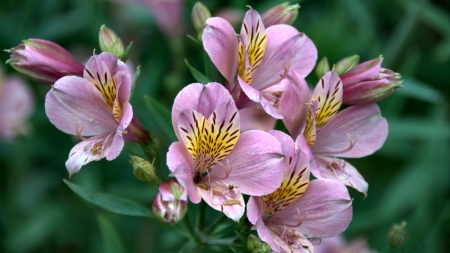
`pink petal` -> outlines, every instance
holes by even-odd
[[[340,183],[333,180],[325,179],[318,179],[311,181],[304,195],[293,204],[274,215],[271,219],[279,219],[283,221],[287,224],[295,224],[299,222],[296,217],[300,213],[301,218],[304,219],[301,225],[296,230],[305,235],[311,237],[331,237],[341,233],[347,228],[352,218],[352,204],[347,188]]]
[[[367,61],[360,64],[354,67],[347,72],[341,75],[341,78],[346,88],[355,84],[362,81],[371,80],[375,79],[378,75],[380,73],[382,61],[383,61],[383,57],[378,57],[378,58]]]
[[[98,135],[105,133],[115,132],[117,128],[117,124],[112,116],[110,109],[100,93],[94,85],[82,78],[73,76],[67,76],[58,80],[50,91],[46,94],[45,107],[46,113],[50,121],[60,130],[68,134],[76,135],[77,128],[81,133],[81,135],[86,136]]]
[[[296,56],[295,56],[300,50],[305,41],[306,36],[300,33],[294,28],[288,25],[275,25],[266,29],[267,41],[267,47],[262,61],[258,68],[254,71],[252,85],[255,89],[260,90],[280,81],[280,76],[283,76],[285,72],[285,68],[289,69]]]
[[[240,127],[242,133],[248,130],[261,130],[268,131],[274,129],[276,123],[276,119],[267,114],[264,110],[257,108],[246,108],[239,110],[240,120],[241,118]]]
[[[127,101],[125,101],[122,106],[122,118],[120,123],[115,134],[114,139],[111,146],[111,150],[110,151],[106,157],[106,159],[110,161],[116,158],[121,152],[123,148],[124,144],[124,138],[123,134],[125,134],[124,131],[129,125],[132,119],[133,115],[132,107],[130,103]]]
[[[169,169],[172,173],[177,179],[180,184],[187,192],[190,200],[194,203],[198,203],[202,200],[193,181],[193,170],[194,166],[193,162],[192,157],[188,152],[185,146],[180,142],[175,142],[170,145],[167,155],[167,164]]]
[[[325,157],[321,156],[317,156],[316,159],[320,167],[320,175],[313,174],[318,178],[326,178],[335,180],[343,184],[354,188],[360,192],[367,196],[368,187],[368,183],[364,179],[360,173],[352,165],[345,161],[340,159]],[[332,164],[339,165],[335,169]]]
[[[214,188],[223,192],[223,194],[221,195],[214,194],[211,190],[204,190],[199,187],[197,188],[199,193],[204,201],[213,208],[224,213],[226,216],[235,221],[238,222],[243,215],[245,210],[245,203],[242,195],[239,191],[235,190],[229,190],[228,186],[223,184],[218,184],[213,182],[209,186]],[[237,201],[241,202],[238,204],[235,203],[231,204],[225,204],[230,200]]]
[[[256,228],[259,236],[261,240],[266,242],[270,245],[272,249],[278,252],[280,251],[280,248],[275,242],[273,233],[268,229],[264,223],[263,216],[263,201],[262,197],[256,197],[252,196],[249,200],[247,204],[247,216],[249,220]]]
[[[176,134],[179,140],[181,140],[180,134],[178,130],[178,121],[181,115],[188,113],[190,114],[194,110],[200,113],[207,118],[211,115],[214,110],[221,104],[229,102],[234,104],[230,94],[221,84],[217,83],[210,83],[206,85],[198,83],[194,83],[187,86],[180,91],[176,97],[172,109],[172,123]]]
[[[282,95],[280,99],[279,105],[279,109],[280,113],[283,117],[283,122],[288,130],[292,137],[298,136],[303,130],[305,126],[309,110],[309,106],[308,105],[310,92],[305,80],[300,78],[296,72],[290,71],[288,76],[289,82],[285,87],[284,93]]]
[[[319,154],[321,155],[345,157],[361,157],[369,155],[373,153],[381,147],[387,138],[388,130],[387,121],[381,115],[378,105],[374,104],[360,105],[350,107],[340,112],[327,123],[320,131],[317,135],[317,143],[311,148],[315,155]],[[350,146],[354,144],[352,148]]]
[[[303,152],[309,157],[311,165],[310,170],[313,175],[319,178],[322,178],[321,173],[321,171],[317,161],[316,160],[314,155],[305,138],[302,134],[298,136],[295,142],[299,147],[299,149]]]
[[[241,87],[245,94],[246,95],[247,95],[249,99],[255,102],[260,104],[265,111],[270,115],[275,118],[280,119],[282,118],[282,116],[278,111],[278,109],[273,107],[271,103],[261,94],[261,92],[248,84],[239,76],[238,75],[238,80]]]
[[[83,141],[75,145],[70,151],[68,160],[66,162],[66,167],[68,171],[70,176],[76,173],[80,170],[82,166],[92,161],[96,161],[100,160],[106,156],[109,152],[111,145],[113,139],[112,134],[106,133]]]
[[[203,30],[202,38],[205,50],[208,54],[211,60],[220,72],[228,81],[230,83],[234,82],[238,66],[238,41],[233,27],[224,19],[217,17],[207,19],[206,23],[207,27]]]
[[[253,130],[242,133],[236,145],[229,155],[222,161],[222,165],[216,165],[209,175],[216,180],[219,178],[225,178],[222,182],[236,186],[239,191],[245,194],[255,196],[259,196],[271,193],[279,187],[284,177],[284,171],[282,151],[280,144],[276,138],[265,132],[256,130]],[[232,170],[226,179],[226,169]]]
[[[268,132],[277,139],[281,145],[282,149],[282,154],[284,155],[285,159],[289,159],[289,157],[293,157],[296,156],[296,148],[293,139],[288,135],[281,131],[275,130]]]

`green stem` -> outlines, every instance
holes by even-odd
[[[227,220],[229,218],[224,215],[221,216],[221,217],[214,222],[211,226],[206,229],[205,230],[205,234],[210,234],[214,233],[214,230],[218,228],[217,227],[223,223],[223,221]]]
[[[205,221],[206,203],[203,201],[200,202],[200,208],[198,216],[197,214],[198,220],[198,230],[201,231],[203,230]]]
[[[188,216],[186,216],[183,220],[184,223],[190,235],[192,241],[193,240],[196,244],[197,245],[203,245],[203,243],[197,235],[199,234],[195,232],[190,221]]]

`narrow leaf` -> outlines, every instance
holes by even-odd
[[[150,97],[146,96],[144,96],[144,100],[150,113],[152,117],[155,121],[166,134],[170,139],[172,141],[176,141],[177,139],[174,132],[172,125],[170,113],[166,108]]]
[[[205,84],[211,82],[208,77],[207,77],[202,73],[189,64],[187,60],[185,58],[185,62],[187,66],[191,72],[194,78],[199,82]]]
[[[414,79],[410,77],[402,77],[403,81],[403,88],[398,89],[394,92],[396,94],[408,97],[413,98],[427,102],[438,104],[442,102],[442,97],[440,93],[436,90],[430,86],[426,84]]]
[[[87,201],[99,207],[114,213],[132,216],[136,216],[154,218],[152,212],[147,208],[135,202],[128,200],[105,194],[89,190],[77,185],[72,183],[67,180],[63,179],[64,183],[74,192],[82,198]]]
[[[115,229],[114,224],[103,215],[98,215],[97,218],[102,238],[103,245],[104,249],[104,252],[117,253],[123,253],[125,252],[124,248],[123,243],[116,228]]]

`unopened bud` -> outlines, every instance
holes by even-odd
[[[161,184],[159,187],[159,193],[156,195],[152,205],[152,210],[155,216],[163,222],[166,222],[174,224],[182,220],[187,212],[187,193],[184,188],[180,185],[176,179],[169,179]]]
[[[195,30],[197,31],[199,40],[201,41],[202,34],[204,29],[206,26],[205,21],[209,18],[211,18],[211,14],[208,8],[201,2],[196,2],[192,10],[191,16],[193,25]]]
[[[253,250],[254,250],[260,246],[261,242],[261,240],[256,236],[252,234],[250,234],[247,240],[247,249],[253,252]]]
[[[349,105],[366,104],[377,102],[386,98],[393,93],[394,90],[402,87],[402,81],[399,80],[400,74],[393,72],[392,70],[381,68],[381,64],[383,59],[381,56],[377,58],[360,64],[352,68],[348,71],[340,76],[343,84],[343,104]]]
[[[153,165],[148,161],[140,157],[136,156],[131,156],[130,155],[131,159],[130,161],[133,167],[133,173],[137,179],[141,180],[141,181],[157,183],[159,180],[155,173],[155,170]]]
[[[405,220],[400,223],[402,224],[394,224],[389,231],[387,236],[387,240],[391,248],[397,248],[401,246],[405,243],[407,236],[407,234],[405,230],[406,224]]]
[[[108,28],[104,25],[103,24],[100,28],[99,35],[99,44],[101,51],[106,52],[112,53],[116,58],[121,59],[121,57],[123,57],[125,49],[121,39],[118,37],[114,31]]]
[[[27,40],[24,40],[23,43],[11,49],[4,51],[11,53],[10,58],[6,63],[8,63],[15,69],[27,78],[33,81],[44,84],[52,84],[62,77],[68,75],[83,76],[84,66],[69,52],[57,44],[50,41],[38,39],[31,39]]]
[[[327,57],[323,57],[321,61],[317,64],[316,69],[316,75],[318,79],[321,79],[326,73],[330,71],[330,66]]]
[[[289,5],[289,2],[287,2],[273,7],[262,14],[261,16],[264,26],[267,27],[278,24],[291,24],[294,22],[298,15],[298,10],[301,6],[299,4]]]
[[[265,242],[263,242],[258,246],[260,247],[258,247],[251,252],[253,253],[268,253],[272,252],[270,245]]]
[[[359,55],[354,55],[341,59],[335,66],[335,67],[334,71],[339,75],[341,75],[345,73],[354,67],[359,63]]]

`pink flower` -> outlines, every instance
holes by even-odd
[[[352,208],[348,190],[341,184],[332,180],[324,179],[309,181],[310,167],[310,159],[308,155],[301,151],[298,141],[294,142],[288,135],[278,131],[269,132],[279,140],[283,148],[285,171],[285,175],[282,185],[274,192],[263,197],[251,197],[247,206],[247,215],[249,220],[255,227],[260,238],[271,246],[274,251],[297,252],[314,252],[313,246],[309,239],[335,236],[346,229],[352,219]]]
[[[401,83],[398,79],[400,78],[400,74],[393,72],[392,70],[381,68],[383,57],[377,57],[379,58],[364,62],[354,67],[347,72],[341,75],[343,86],[343,104],[349,105],[374,103],[386,98],[394,92],[396,88],[400,88],[403,87]]]
[[[276,118],[284,118],[278,107],[282,102],[284,93],[287,85],[292,85],[286,79],[289,70],[296,71],[300,78],[306,77],[313,68],[317,58],[317,49],[308,37],[291,26],[282,24],[270,26],[266,29],[257,11],[252,9],[246,12],[240,34],[237,38],[235,32],[227,21],[218,17],[209,18],[206,22],[207,26],[203,33],[204,48],[217,68],[228,82],[228,88],[236,102],[239,109],[259,104],[267,113]]]
[[[159,187],[159,191],[155,197],[152,206],[152,210],[156,217],[163,222],[167,222],[175,224],[182,220],[187,212],[188,205],[187,200],[187,194],[183,187],[178,183],[176,179],[172,178],[162,183]]]
[[[83,165],[95,160],[99,160],[105,157],[108,161],[115,159],[120,153],[126,141],[144,143],[149,140],[149,134],[134,116],[131,105],[128,101],[130,96],[132,82],[129,72],[125,64],[110,53],[103,53],[91,57],[86,64],[83,78],[75,76],[67,76],[58,80],[47,94],[45,104],[46,113],[52,124],[65,133],[79,136],[83,141],[77,144],[71,151],[66,166],[70,175],[79,171]],[[81,136],[93,136],[86,139]]]
[[[34,98],[32,93],[25,83],[24,80],[19,77],[15,76],[9,78],[5,78],[0,70],[0,139],[7,141],[12,141],[13,138],[19,134],[23,134],[27,132],[28,126],[25,122],[32,112],[34,105]]]
[[[15,69],[29,79],[44,84],[52,84],[60,78],[64,76],[73,75],[82,76],[83,72],[83,66],[75,57],[62,47],[50,41],[39,39],[30,39],[28,40],[24,40],[23,43],[7,51],[12,54],[7,62]]]
[[[229,92],[221,85],[217,83],[210,83],[206,85],[194,83],[181,90],[175,99],[172,111],[172,120],[175,132],[179,141],[172,144],[169,149],[167,156],[167,165],[182,186],[187,190],[189,198],[193,203],[199,203],[202,198],[214,209],[221,211],[230,218],[236,221],[242,217],[245,207],[242,193],[251,195],[260,196],[274,191],[280,185],[284,172],[280,143],[272,136],[266,132],[255,130],[240,133],[240,118],[239,113]]]
[[[342,103],[343,89],[342,83],[338,75],[333,72],[328,72],[318,83],[311,97],[311,109],[303,132],[304,140],[300,145],[305,152],[312,152],[315,159],[311,172],[316,178],[328,178],[337,180],[344,184],[354,188],[366,195],[368,188],[368,184],[356,169],[352,165],[337,157],[359,158],[372,154],[381,147],[387,138],[388,130],[387,121],[381,115],[379,107],[375,104],[358,105],[349,107],[339,112],[340,107]]]

